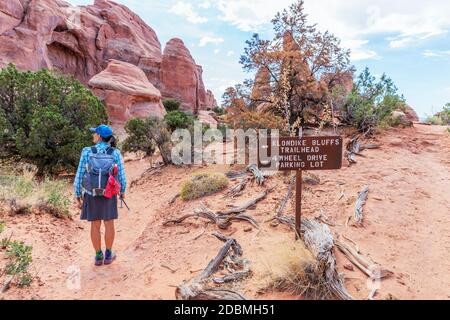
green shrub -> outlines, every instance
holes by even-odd
[[[433,116],[428,118],[426,121],[428,123],[432,125],[450,125],[450,103],[449,103],[445,105],[442,111]]]
[[[17,205],[16,210],[21,211],[15,213],[31,213],[33,206],[42,211],[45,211],[57,217],[64,217],[70,214],[69,210],[71,203],[71,198],[66,181],[62,180],[54,180],[47,178],[42,182],[38,182],[32,176],[20,175],[13,175],[9,176],[3,175],[0,178],[0,201],[5,202],[14,201]]]
[[[17,156],[37,166],[40,174],[47,172],[56,173],[75,170],[78,163],[81,150],[84,146],[91,143],[91,135],[88,129],[108,121],[105,109],[101,102],[86,88],[78,81],[70,77],[57,75],[47,70],[42,70],[35,72],[20,72],[11,64],[0,71],[0,156],[5,157]]]
[[[155,144],[151,136],[150,129],[150,125],[149,121],[144,120],[140,119],[132,119],[127,122],[125,126],[125,130],[128,136],[123,145],[123,150],[127,152],[136,152],[140,151],[144,152],[148,156],[154,155],[155,149]]]
[[[440,126],[444,124],[442,119],[438,116],[430,116],[432,117],[428,117],[426,121],[429,124],[434,125],[438,125]]]
[[[144,120],[140,119],[133,119],[128,122],[125,127],[127,128],[128,138],[124,141],[123,150],[129,152],[143,151],[148,155],[152,155],[155,150],[153,146],[156,145],[160,151],[162,157],[165,164],[171,164],[171,152],[172,148],[171,139],[171,135],[165,122],[155,117],[150,117]]]
[[[216,107],[212,109],[214,113],[215,112],[217,115],[221,116],[226,114],[226,109],[222,107]]]
[[[183,183],[180,195],[181,199],[185,201],[192,200],[211,195],[220,191],[224,190],[228,184],[228,180],[224,174],[214,173],[202,173],[193,175],[191,179]]]
[[[6,256],[9,260],[5,268],[6,274],[10,275],[15,277],[17,285],[20,287],[25,287],[30,285],[33,278],[29,272],[29,268],[32,262],[32,247],[24,244],[25,242],[13,241],[8,244],[6,252]]]
[[[59,180],[54,180],[46,179],[43,184],[44,196],[43,203],[42,201],[41,206],[44,205],[50,213],[58,217],[68,216],[71,203],[70,197],[67,191],[67,186],[65,181]]]
[[[398,90],[391,79],[384,74],[377,83],[376,78],[372,75],[367,67],[358,77],[353,90],[349,95],[346,102],[343,107],[344,121],[352,125],[361,131],[366,131],[381,124],[389,123],[388,119],[392,116],[392,113],[396,110],[404,108],[406,102],[403,96],[398,95]]]
[[[181,103],[178,101],[174,99],[165,99],[164,101],[163,99],[163,104],[167,112],[175,111],[179,110]]]
[[[191,115],[185,113],[181,111],[170,111],[165,115],[164,120],[172,132],[176,130],[177,129],[184,129],[189,128],[189,127],[194,125],[195,117]]]
[[[0,234],[4,231],[5,227],[5,225],[4,221],[0,221]]]

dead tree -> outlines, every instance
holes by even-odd
[[[258,185],[263,185],[265,181],[265,179],[264,175],[255,164],[248,166],[247,171],[251,172],[255,179]]]
[[[224,194],[224,198],[234,198],[242,194],[243,190],[245,189],[247,185],[249,180],[248,178],[244,178],[236,185],[229,189],[225,195]]]
[[[171,224],[179,224],[190,218],[203,218],[210,221],[216,225],[221,229],[227,229],[231,225],[233,221],[245,221],[251,224],[256,228],[259,228],[257,221],[252,217],[246,214],[228,215],[217,214],[203,204],[201,204],[199,208],[195,209],[193,214],[188,214],[176,219],[169,220],[163,223],[164,227]]]
[[[370,278],[373,280],[379,280],[390,277],[394,274],[390,271],[381,267],[376,264],[370,262],[356,250],[349,245],[339,240],[335,241],[336,246],[347,258],[351,262],[358,268],[363,272]]]
[[[363,207],[367,200],[369,191],[369,187],[367,186],[359,193],[355,206],[355,220],[357,225],[362,225],[363,219]]]
[[[227,237],[219,233],[214,233],[213,235],[220,240],[225,242],[224,246],[219,251],[215,258],[211,260],[205,269],[189,283],[185,282],[178,286],[175,293],[177,300],[245,300],[246,298],[241,294],[231,290],[225,290],[214,288],[209,288],[208,283],[210,279],[220,268],[223,264],[226,258],[230,257],[231,261],[235,261],[240,263],[244,263],[240,258],[243,254],[242,248],[235,239]],[[230,278],[216,278],[214,282],[217,283],[223,283],[227,281],[235,281],[243,279],[241,272],[247,271],[247,277],[250,273],[250,270],[244,270],[233,276],[232,272],[228,277]]]

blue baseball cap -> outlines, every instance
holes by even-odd
[[[90,132],[95,133],[97,133],[100,137],[104,138],[108,138],[112,136],[113,135],[113,131],[112,128],[106,125],[101,125],[96,128],[90,128]]]

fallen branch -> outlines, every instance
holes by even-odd
[[[233,187],[229,189],[225,195],[224,194],[224,198],[232,198],[236,197],[242,193],[242,192],[246,187],[248,183],[248,178],[244,178],[246,179],[242,179],[242,181]]]
[[[323,274],[330,291],[338,298],[344,300],[353,300],[353,298],[346,289],[336,269],[336,260],[333,252],[334,242],[332,234],[328,226],[312,220],[303,219],[302,224],[302,233],[303,233],[306,246],[309,250],[317,259],[319,268],[323,269]]]
[[[169,201],[168,204],[171,205],[180,197],[180,193],[178,193],[172,197]]]
[[[15,277],[15,275],[11,275],[7,277],[1,289],[0,290],[0,294],[2,294],[4,293],[9,289],[10,285],[13,281]]]
[[[203,218],[217,225],[221,229],[225,229],[229,227],[233,221],[239,220],[240,221],[246,221],[253,225],[254,227],[259,228],[257,221],[252,217],[248,215],[244,214],[232,215],[225,215],[217,214],[203,204],[201,204],[199,208],[195,209],[193,214],[188,214],[176,219],[169,220],[163,223],[164,227],[170,224],[179,224],[190,218]]]
[[[355,218],[356,224],[361,225],[363,221],[363,207],[367,200],[369,191],[369,187],[367,186],[365,187],[364,187],[363,191],[359,193],[358,198],[356,202],[355,209]]]
[[[205,288],[205,286],[211,276],[218,271],[224,260],[230,253],[231,250],[235,256],[242,256],[242,249],[235,239],[227,237],[219,233],[214,233],[213,235],[220,240],[225,242],[224,246],[219,251],[215,258],[211,260],[205,269],[196,277],[192,280],[190,284],[184,283],[177,287],[175,294],[178,300],[245,300],[244,296],[232,290],[228,290]],[[221,280],[226,281],[222,278],[216,278],[219,284]],[[235,279],[243,279],[238,277]]]
[[[272,188],[273,189],[269,189],[262,193],[256,196],[257,197],[244,203],[236,206],[234,206],[230,209],[223,211],[218,211],[217,214],[222,215],[228,215],[241,213],[252,207],[262,200],[266,198],[269,193],[274,189]]]
[[[251,172],[252,174],[255,178],[258,185],[263,185],[265,181],[264,175],[263,174],[255,164],[251,165],[247,168],[247,171]]]
[[[394,274],[390,271],[370,262],[364,257],[358,253],[355,249],[343,242],[339,240],[335,241],[336,246],[347,258],[350,261],[370,278],[373,280],[379,280],[390,277]]]

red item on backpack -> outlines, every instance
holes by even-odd
[[[116,179],[117,174],[118,170],[117,165],[114,165],[113,171],[109,175],[108,181],[105,190],[104,197],[109,199],[120,194],[121,186],[121,185]]]

